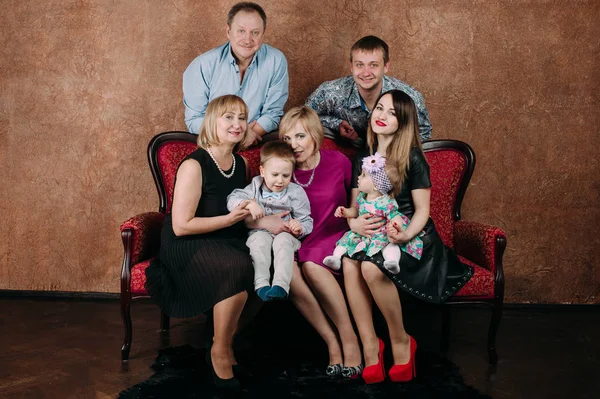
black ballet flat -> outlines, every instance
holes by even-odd
[[[235,376],[231,378],[227,379],[223,379],[218,376],[215,371],[213,366],[209,348],[206,353],[206,361],[211,371],[213,379],[214,385],[219,389],[225,390],[227,391],[236,392],[241,390],[241,385],[239,381]]]

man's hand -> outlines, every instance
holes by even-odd
[[[340,136],[348,139],[352,141],[356,141],[359,137],[358,135],[349,122],[346,121],[342,121],[339,126],[339,128]]]
[[[260,125],[255,121],[249,124],[248,129],[245,140],[245,147],[249,147],[257,145],[262,141],[262,135],[264,131]]]
[[[249,201],[245,200],[241,202],[240,203],[240,204],[231,210],[232,211],[228,214],[229,218],[230,225],[233,225],[238,222],[244,220],[250,213],[251,212],[245,208],[248,206]]]
[[[334,214],[335,217],[341,218],[346,217],[346,208],[342,206],[339,206],[336,210]]]
[[[247,210],[249,210],[253,220],[256,220],[261,218],[264,217],[264,211],[262,207],[257,203],[254,201],[249,201],[248,205],[246,207]]]
[[[381,217],[365,214],[353,219],[348,219],[348,223],[352,231],[359,234],[363,236],[372,237],[384,224],[384,219]]]

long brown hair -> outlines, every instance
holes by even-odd
[[[398,129],[395,133],[393,138],[386,150],[386,154],[382,154],[391,162],[398,166],[400,182],[399,182],[400,188],[406,178],[410,165],[410,152],[413,147],[417,147],[421,152],[422,150],[419,133],[418,119],[415,105],[410,96],[400,90],[390,90],[380,95],[376,102],[377,105],[383,96],[387,95],[391,95],[394,109],[398,123]],[[367,142],[371,155],[376,151],[378,144],[377,136],[373,131],[371,125],[371,120],[369,120],[367,134]]]

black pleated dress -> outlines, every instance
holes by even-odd
[[[440,303],[446,300],[463,286],[473,276],[473,268],[460,262],[456,254],[451,249],[444,245],[435,228],[433,221],[430,217],[424,228],[425,235],[421,237],[423,241],[423,251],[421,259],[419,260],[403,252],[400,260],[400,273],[396,275],[389,272],[383,265],[383,256],[381,251],[372,257],[367,256],[364,251],[358,252],[349,258],[362,261],[369,261],[377,265],[384,274],[393,281],[397,288],[427,302]],[[429,166],[423,154],[418,148],[414,147],[410,154],[410,167],[400,193],[395,198],[398,204],[399,211],[411,219],[415,211],[411,193],[412,190],[431,187]],[[355,161],[354,166],[352,187],[357,188],[357,180],[362,171],[362,159],[370,154],[364,153],[358,155]]]
[[[165,219],[161,234],[161,245],[159,257],[152,262],[146,270],[146,289],[164,313],[170,316],[180,318],[196,316],[210,309],[219,302],[243,291],[252,291],[254,272],[249,252],[246,246],[247,230],[243,222],[223,229],[204,234],[177,237],[173,231],[170,213]],[[242,157],[235,153],[236,165],[232,178],[225,178],[219,171],[208,153],[203,149],[199,148],[183,160],[193,159],[200,163],[202,170],[202,194],[195,215],[199,217],[211,217],[227,214],[226,198],[236,188],[246,187],[246,167]],[[229,174],[231,170],[224,172]]]

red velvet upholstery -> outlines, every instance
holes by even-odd
[[[160,233],[165,215],[158,212],[148,212],[132,217],[121,224],[121,232],[128,230],[132,230],[131,264],[135,264],[154,255],[160,243]]]
[[[323,149],[332,150],[337,150],[344,154],[345,155],[352,161],[353,161],[357,153],[357,149],[353,147],[343,146],[339,146],[332,140],[326,138],[323,143],[321,148]]]
[[[453,297],[471,297],[471,299],[494,299],[494,274],[488,270],[459,255],[459,259],[464,263],[473,267],[474,269],[474,273],[472,277],[465,286],[462,287]]]
[[[135,264],[131,271],[131,293],[138,295],[147,295],[147,291],[145,290],[144,285],[146,281],[145,271],[151,261],[156,258],[154,257],[146,260],[139,263]]]
[[[455,250],[463,262],[474,267],[474,277],[452,297],[449,302],[460,302],[475,301],[493,304],[495,311],[487,344],[491,362],[495,354],[494,341],[503,299],[503,287],[502,256],[506,242],[506,237],[503,231],[497,227],[460,220],[460,206],[474,168],[475,158],[469,146],[457,141],[446,140],[425,142],[423,147],[431,169],[432,188],[431,193],[431,216],[444,243]],[[165,132],[154,137],[148,145],[148,158],[160,199],[159,212],[148,212],[130,218],[120,226],[124,247],[124,256],[121,280],[121,304],[126,333],[122,353],[122,360],[128,360],[132,332],[130,312],[130,303],[134,299],[148,296],[145,287],[145,271],[151,260],[157,256],[160,242],[160,233],[165,214],[170,211],[176,171],[183,158],[197,148],[195,135],[185,132]],[[251,176],[258,175],[260,148],[253,148],[240,153],[247,161]],[[339,150],[352,160],[356,153],[356,149],[347,147],[340,148],[331,140],[326,138],[321,148]],[[168,329],[168,317],[163,315],[162,329]]]
[[[242,152],[241,155],[245,158],[247,162],[247,166],[251,176],[256,176],[259,174],[260,160],[260,148],[251,148]]]
[[[179,165],[183,159],[197,148],[197,144],[190,142],[180,142],[179,141],[160,146],[157,151],[158,164],[160,172],[162,175],[163,183],[166,190],[166,197],[167,205],[166,209],[167,213],[170,212],[173,195],[175,177]]]
[[[460,220],[455,223],[455,251],[495,274],[497,270],[496,259],[496,254],[498,250],[497,238],[502,237],[506,238],[505,233],[497,227],[480,223],[464,221]]]
[[[464,156],[461,152],[451,149],[438,149],[426,152],[426,157],[430,166],[432,187],[431,190],[431,206],[430,213],[431,217],[434,221],[437,230],[444,243],[452,249],[454,246],[454,222],[453,211],[462,178],[463,178],[466,166]]]

